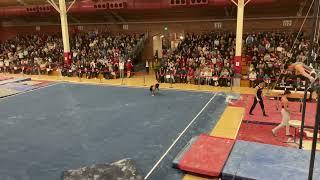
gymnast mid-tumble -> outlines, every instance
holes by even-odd
[[[301,75],[309,79],[311,83],[313,83],[317,77],[316,78],[316,73],[314,69],[308,66],[301,62],[298,62],[291,64],[288,66],[288,70],[291,71],[295,70],[296,74],[297,75]]]

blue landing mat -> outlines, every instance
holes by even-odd
[[[131,158],[136,164],[142,176],[144,177],[182,131],[215,94],[210,93],[192,92],[168,90],[161,90],[157,96],[151,97],[149,89],[69,84],[63,83],[8,98],[0,102],[0,180],[58,180],[64,170],[77,168],[99,163],[109,163],[125,158]],[[225,108],[225,94],[217,94],[203,111],[181,139],[153,173],[150,179],[155,180],[177,180],[183,178],[183,173],[170,167],[172,160],[189,139],[194,136],[207,131],[212,128]]]
[[[222,180],[242,180],[246,179],[269,180],[304,180],[308,179],[308,171],[310,156],[310,151],[307,151],[291,148],[282,147],[271,145],[257,143],[244,141],[237,141],[233,148],[233,149],[226,164],[222,173]],[[313,180],[320,180],[320,156],[316,156]]]

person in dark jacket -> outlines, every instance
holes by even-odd
[[[256,87],[256,96],[255,94],[253,105],[251,107],[249,114],[252,115],[253,115],[252,113],[255,108],[257,103],[259,103],[261,107],[263,114],[263,116],[267,116],[266,112],[265,111],[263,99],[262,95],[264,86],[264,83],[265,85],[264,81],[259,81],[259,83]]]

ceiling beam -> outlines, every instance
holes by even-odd
[[[248,3],[250,3],[251,0],[247,0],[245,3],[245,7]]]
[[[73,1],[69,6],[67,9],[67,12],[72,8],[76,1],[77,0],[73,0]]]
[[[233,0],[230,1],[235,4],[237,7],[238,5],[238,3]]]
[[[58,13],[62,13],[61,12],[59,8],[56,3],[52,0],[47,0],[47,1]]]

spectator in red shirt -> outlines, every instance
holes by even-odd
[[[194,79],[194,70],[190,67],[189,66],[187,77],[187,83],[190,83],[191,85],[191,83]]]
[[[131,77],[131,73],[133,69],[133,65],[131,59],[129,59],[127,63],[127,77],[130,78]]]

